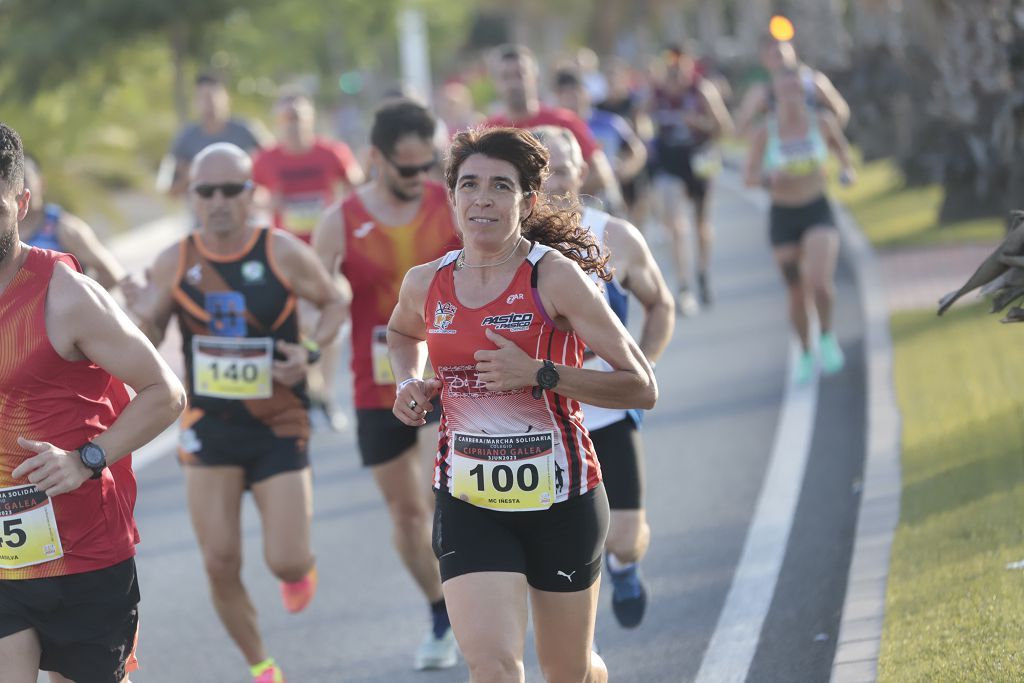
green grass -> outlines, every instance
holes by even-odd
[[[942,189],[937,185],[906,189],[900,172],[891,161],[884,159],[857,165],[858,183],[845,189],[834,182],[831,189],[835,198],[847,207],[876,248],[927,246],[943,244],[986,243],[999,241],[1004,233],[1004,222],[999,218],[966,221],[945,225],[938,224],[938,214],[942,199]],[[836,178],[834,168],[829,177]]]
[[[1006,564],[1024,559],[1024,385],[1019,356],[1024,325],[999,325],[996,316],[986,314],[982,304],[935,317],[932,310],[895,315],[892,320],[895,361],[895,380],[903,422],[902,448],[903,482],[901,518],[893,546],[878,680],[888,683],[951,681],[1020,681],[1024,675],[1024,653],[1020,647],[1024,626],[1024,570],[1006,570]]]

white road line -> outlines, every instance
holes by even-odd
[[[761,492],[729,593],[694,683],[742,683],[746,680],[760,637],[761,630],[775,591],[803,481],[810,448],[818,396],[818,375],[806,385],[797,386],[791,381],[792,371],[799,354],[799,345],[794,342],[790,348],[786,385],[770,461]]]

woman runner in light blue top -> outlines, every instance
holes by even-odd
[[[808,104],[801,67],[782,70],[773,77],[771,86],[775,105],[763,123],[753,131],[744,177],[749,186],[767,186],[771,195],[770,242],[787,288],[790,318],[802,344],[802,353],[795,369],[795,382],[804,384],[813,377],[816,361],[810,336],[810,310],[816,312],[821,332],[818,346],[823,374],[837,374],[844,366],[844,357],[832,329],[834,291],[833,280],[839,245],[839,237],[831,207],[825,193],[826,177],[825,167],[830,146],[836,153],[842,165],[840,180],[846,184],[854,181],[848,143],[834,114],[826,110],[816,110]]]

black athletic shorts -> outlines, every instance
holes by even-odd
[[[530,586],[539,590],[555,592],[576,592],[588,589],[600,576],[603,549],[608,530],[609,510],[604,485],[544,510],[519,512],[498,511],[481,508],[455,498],[445,491],[437,491],[433,528],[433,549],[439,560],[442,582],[465,574],[483,572],[511,572],[524,574]]]
[[[801,242],[804,235],[809,229],[816,227],[836,228],[836,222],[829,202],[825,195],[818,198],[804,205],[794,207],[771,205],[769,223],[770,241],[772,246],[778,246],[797,243]]]
[[[240,423],[221,420],[204,414],[191,428],[183,430],[179,439],[179,460],[185,465],[210,466],[235,466],[243,468],[247,487],[281,473],[302,470],[309,466],[307,439],[279,437],[267,426],[259,422]]]
[[[693,202],[700,203],[705,199],[709,185],[708,180],[697,175],[692,166],[692,159],[698,148],[687,146],[668,145],[657,141],[655,147],[656,161],[653,167],[655,180],[660,175],[667,175],[680,179],[684,185],[688,196]]]
[[[63,576],[21,580],[0,580],[0,638],[30,629],[37,633],[42,647],[39,669],[53,671],[77,683],[118,683],[126,676],[125,666],[133,655],[138,626],[138,604],[140,599],[134,558],[104,569]],[[4,677],[0,666],[0,681]]]
[[[602,480],[607,492],[609,507],[613,510],[640,510],[643,506],[644,465],[641,439],[636,424],[632,418],[628,416],[619,421],[590,433],[602,472]]]
[[[368,467],[384,464],[397,458],[417,443],[417,437],[419,430],[432,425],[435,432],[442,412],[436,400],[434,409],[426,415],[427,425],[420,427],[409,426],[400,421],[393,413],[391,409],[356,409],[357,427],[357,441],[363,465]]]

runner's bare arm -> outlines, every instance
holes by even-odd
[[[429,263],[417,266],[409,270],[404,279],[400,290],[399,299],[389,321],[387,335],[391,367],[399,386],[407,379],[421,379],[427,356],[424,310],[428,289],[436,271],[439,259]],[[425,424],[425,414],[433,408],[431,400],[440,388],[440,381],[433,379],[425,381],[414,381],[404,385],[397,394],[393,413],[405,423],[414,426]],[[408,402],[416,400],[416,408],[410,408]]]
[[[103,246],[90,226],[78,217],[70,214],[62,214],[59,226],[59,240],[64,247],[80,261],[83,266],[94,271],[96,280],[108,291],[114,288],[124,277],[126,273],[122,267],[109,251]]]
[[[628,151],[624,159],[618,165],[617,172],[620,180],[629,181],[638,175],[644,168],[647,162],[647,148],[643,141],[635,131],[628,124],[623,127],[621,132]]]
[[[312,334],[312,341],[322,347],[331,343],[348,316],[350,299],[343,291],[336,286],[313,250],[297,238],[282,231],[271,231],[271,247],[276,262],[295,294],[313,304],[319,310],[320,315]]]
[[[818,102],[823,105],[834,114],[841,129],[846,127],[849,121],[851,113],[850,108],[846,100],[838,91],[828,77],[818,70],[814,72],[814,81]]]
[[[736,118],[736,129],[739,135],[746,135],[752,132],[751,128],[757,118],[767,110],[768,104],[768,86],[764,83],[755,83],[749,87],[742,100]]]
[[[627,291],[633,294],[644,309],[644,321],[639,346],[649,361],[656,362],[670,341],[674,330],[675,318],[675,301],[647,244],[637,228],[627,221],[612,217],[606,228],[605,240],[612,254],[612,262],[616,269],[616,274]]]
[[[52,346],[61,357],[69,361],[89,360],[132,388],[137,394],[110,427],[92,441],[105,451],[109,466],[162,433],[184,410],[186,400],[184,388],[153,346],[117,305],[106,291],[94,281],[63,264],[57,264],[51,280],[46,305],[46,329]],[[81,462],[76,452],[70,452],[42,442],[23,441],[22,446],[38,454],[24,462],[13,474],[17,478],[24,477],[51,496],[75,490],[93,474]]]
[[[336,201],[323,212],[312,234],[311,244],[322,264],[329,274],[338,273],[345,254],[345,228],[341,201]]]
[[[585,193],[602,193],[608,203],[607,210],[614,212],[620,211],[624,205],[619,184],[616,179],[610,163],[602,149],[596,149],[587,162],[591,170],[581,190]]]
[[[129,276],[120,281],[121,290],[125,297],[127,309],[136,324],[154,346],[160,346],[174,308],[172,293],[178,273],[180,253],[180,245],[176,243],[167,248],[159,255],[154,263],[145,273],[146,282],[140,285]]]
[[[556,365],[560,378],[555,392],[587,404],[611,408],[653,408],[658,392],[652,369],[638,346],[609,307],[603,295],[586,274],[572,261],[557,253],[549,253],[540,261],[539,286],[542,301],[546,310],[560,327],[572,329],[593,351],[614,369],[609,372]],[[535,385],[537,373],[543,362],[530,356],[511,340],[487,329],[485,334],[498,348],[476,351],[478,378],[485,382],[490,391],[515,389]]]
[[[705,132],[715,139],[733,134],[734,129],[734,123],[718,89],[710,80],[705,79],[700,82],[698,90],[705,104],[708,120]]]
[[[749,187],[757,187],[762,185],[763,158],[766,144],[767,144],[767,129],[762,126],[756,129],[752,134],[745,165],[744,176],[745,183]]]

